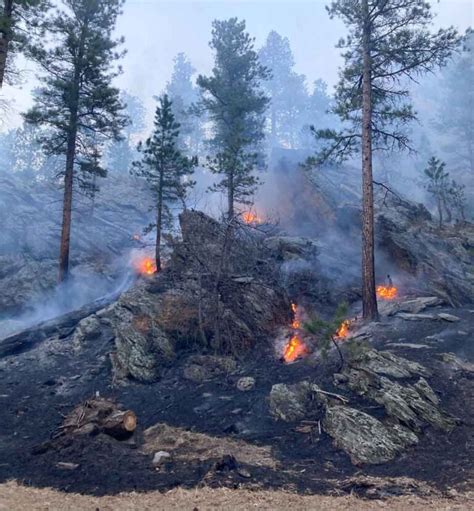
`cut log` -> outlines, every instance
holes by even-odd
[[[104,421],[102,426],[104,433],[105,433],[119,440],[128,438],[132,435],[136,428],[137,424],[137,419],[135,413],[129,410],[125,411],[117,411],[113,413]]]
[[[117,404],[110,400],[98,397],[86,401],[73,409],[65,418],[62,424],[54,437],[58,437],[68,435],[92,435],[100,433],[104,433],[119,440],[127,439],[132,435],[137,426],[137,418],[134,412],[130,410],[120,410]]]

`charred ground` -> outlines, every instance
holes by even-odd
[[[472,429],[474,414],[472,395],[474,384],[472,373],[443,363],[439,354],[453,351],[473,362],[474,354],[470,339],[473,327],[473,313],[468,309],[456,309],[455,313],[463,319],[454,325],[430,321],[409,322],[394,317],[379,324],[375,347],[389,350],[434,370],[430,383],[441,399],[443,408],[461,421],[451,434],[442,434],[427,427],[419,444],[391,463],[375,467],[354,467],[346,454],[333,446],[331,438],[324,433],[314,435],[295,431],[295,424],[274,421],[268,411],[268,395],[274,383],[292,383],[308,378],[328,391],[342,392],[333,385],[333,361],[305,359],[291,365],[285,365],[276,357],[272,345],[262,342],[250,360],[239,360],[237,370],[226,376],[197,384],[183,378],[183,371],[191,354],[183,351],[173,366],[165,371],[160,381],[145,385],[134,381],[124,386],[111,386],[111,367],[108,357],[110,342],[96,341],[78,353],[69,339],[51,339],[22,354],[4,358],[1,362],[0,396],[3,402],[0,475],[3,480],[16,479],[35,486],[50,486],[59,489],[100,495],[132,490],[168,489],[177,486],[192,487],[202,485],[258,488],[285,488],[303,492],[355,491],[363,494],[377,486],[377,495],[434,490],[445,491],[452,487],[462,489],[468,479],[474,448]],[[275,462],[274,468],[259,465],[258,455],[254,464],[238,462],[246,471],[215,469],[220,459],[200,452],[200,459],[187,460],[175,455],[158,471],[152,466],[152,455],[143,453],[143,436],[139,435],[132,442],[122,443],[103,435],[75,439],[43,452],[40,446],[49,439],[72,406],[98,393],[114,399],[136,412],[142,431],[158,423],[214,437],[217,443],[222,439],[241,440],[250,445],[268,447]],[[254,376],[256,387],[247,393],[236,390],[236,382],[240,376]],[[382,417],[384,411],[361,399],[356,405]],[[383,484],[362,476],[414,479],[407,485],[395,479]],[[78,469],[70,471],[56,467],[58,462],[78,463]],[[428,348],[402,347],[403,342]],[[430,336],[438,336],[436,342],[425,340]],[[188,445],[180,449],[193,449]]]

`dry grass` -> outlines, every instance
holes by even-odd
[[[147,455],[162,450],[170,452],[174,460],[205,460],[211,458],[219,458],[226,454],[232,454],[239,462],[255,466],[262,466],[274,469],[277,467],[277,462],[272,456],[270,447],[259,447],[241,440],[235,440],[223,437],[215,437],[159,423],[143,432],[145,443],[142,449]]]
[[[283,492],[234,490],[222,489],[173,490],[164,494],[153,492],[140,494],[134,493],[99,498],[73,494],[67,494],[48,489],[25,488],[14,482],[0,485],[0,511],[145,511],[176,510],[191,511],[195,509],[202,511],[219,509],[236,511],[251,510],[301,510],[336,511],[348,510],[353,511],[373,511],[382,509],[404,511],[461,511],[473,509],[474,501],[467,496],[459,496],[454,499],[424,499],[417,497],[400,497],[382,501],[376,500],[365,501],[353,496],[338,497],[320,496],[302,496]]]

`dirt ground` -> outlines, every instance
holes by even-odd
[[[252,509],[285,510],[300,510],[337,511],[343,510],[360,511],[368,511],[380,509],[422,511],[457,511],[474,509],[474,494],[459,495],[446,499],[432,498],[426,499],[408,496],[379,500],[366,500],[351,496],[334,497],[313,495],[304,496],[278,491],[255,491],[205,488],[193,490],[174,489],[168,492],[131,493],[114,496],[93,497],[76,494],[67,494],[49,489],[39,489],[27,488],[14,482],[0,485],[0,510],[11,511],[136,511],[180,510],[201,511],[212,509],[248,510]]]

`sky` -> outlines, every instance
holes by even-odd
[[[128,52],[122,63],[124,73],[118,78],[117,85],[142,99],[151,112],[153,105],[152,97],[162,91],[171,75],[174,56],[180,52],[186,53],[199,73],[208,74],[212,68],[212,53],[208,45],[211,34],[211,24],[214,19],[224,19],[235,16],[246,20],[248,32],[255,37],[257,47],[263,45],[269,32],[275,30],[289,39],[295,57],[296,71],[307,76],[308,84],[319,78],[325,80],[331,88],[337,82],[338,68],[342,62],[335,44],[346,33],[343,24],[338,20],[330,20],[325,9],[328,0],[216,0],[210,1],[170,0],[127,0],[117,28],[117,33],[125,37],[125,47]],[[37,84],[34,67],[31,63],[20,61],[20,66],[24,71],[24,84],[20,87],[5,87],[3,96],[12,106],[9,114],[3,121],[3,130],[17,126],[21,121],[20,112],[26,110],[31,103],[30,89]],[[438,14],[435,24],[439,26],[455,25],[461,32],[474,25],[473,0],[431,0],[434,12]]]

